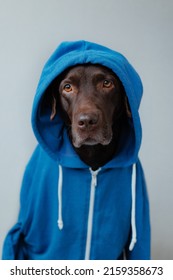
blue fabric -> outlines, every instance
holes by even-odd
[[[87,63],[100,64],[112,69],[120,79],[125,89],[129,102],[132,114],[132,122],[122,136],[120,153],[104,166],[99,173],[95,197],[90,259],[120,259],[125,250],[127,259],[150,259],[150,228],[148,200],[146,186],[142,167],[138,158],[142,135],[139,115],[138,111],[143,91],[140,77],[124,56],[119,53],[97,44],[84,41],[76,42],[63,42],[53,54],[45,65],[40,79],[33,104],[32,117],[32,124],[35,135],[39,143],[32,156],[25,170],[21,191],[20,212],[17,224],[10,230],[5,240],[3,250],[3,259],[84,259],[85,255],[90,194],[91,174],[88,166],[82,162],[74,150],[69,140],[63,122],[58,114],[53,121],[50,121],[50,106],[43,102],[44,96],[49,93],[51,83],[57,76],[70,66]],[[128,250],[131,239],[131,211],[132,203],[131,190],[132,166],[135,162],[137,167],[136,192],[136,217],[137,243],[132,251]],[[62,202],[62,211],[64,227],[61,231],[57,226],[58,212],[58,197],[59,165],[62,165],[63,177]]]

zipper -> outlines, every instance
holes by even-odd
[[[98,170],[94,171],[90,168],[91,178],[90,196],[89,211],[88,218],[87,235],[86,243],[85,256],[85,260],[89,260],[90,258],[91,245],[91,241],[93,225],[93,218],[94,210],[95,196],[95,192],[97,184],[97,178],[98,174],[101,169],[99,168]]]

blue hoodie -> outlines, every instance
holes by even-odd
[[[35,135],[39,143],[34,152],[25,170],[21,191],[20,210],[18,221],[14,227],[10,230],[5,240],[3,250],[3,259],[62,260],[78,260],[89,259],[93,260],[108,259],[112,260],[125,258],[130,259],[150,259],[150,229],[148,200],[146,186],[142,167],[138,158],[138,154],[141,143],[141,125],[138,111],[143,91],[141,80],[137,73],[124,56],[117,52],[103,46],[94,43],[83,41],[75,42],[63,42],[56,50],[44,66],[38,86],[33,105],[32,116],[32,124]],[[66,69],[71,66],[88,63],[100,64],[109,68],[118,76],[124,87],[130,106],[132,117],[130,128],[121,138],[121,147],[117,155],[100,169],[93,171],[83,162],[75,152],[68,137],[63,121],[58,113],[54,119],[50,122],[51,106],[43,102],[43,96],[50,91],[50,85],[54,79]]]

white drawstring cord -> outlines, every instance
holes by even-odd
[[[132,200],[131,217],[131,221],[132,235],[131,244],[130,242],[129,250],[132,251],[134,247],[136,242],[137,242],[136,225],[136,208],[135,210],[136,206],[136,164],[133,164],[132,173],[132,181],[131,185],[132,195]]]
[[[59,173],[58,188],[58,221],[57,221],[59,229],[62,230],[63,228],[62,210],[62,188],[63,180],[62,167],[63,166],[59,165]]]

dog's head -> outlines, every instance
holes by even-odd
[[[65,71],[58,79],[58,83],[55,83],[53,99],[51,119],[53,119],[56,113],[57,98],[61,105],[62,116],[67,126],[70,127],[70,135],[72,143],[76,149],[84,145],[95,145],[100,144],[104,146],[109,144],[113,137],[113,129],[116,124],[126,109],[126,113],[130,116],[130,112],[128,106],[127,101],[123,87],[118,77],[109,69],[100,65],[93,65],[89,64],[87,65],[81,65],[75,66]]]

